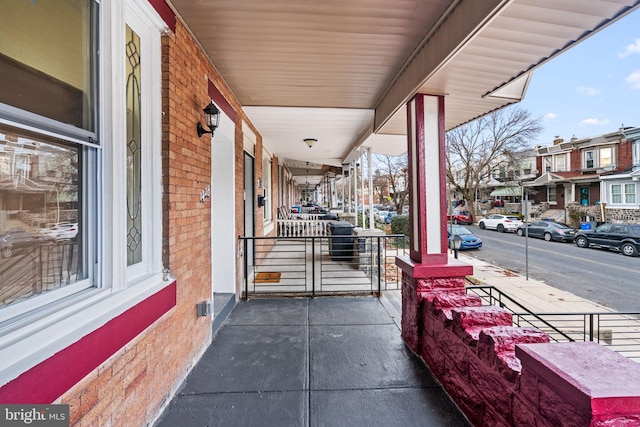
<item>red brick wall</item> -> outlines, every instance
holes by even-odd
[[[570,159],[569,171],[576,172],[578,172],[582,170],[581,150],[577,149],[574,149],[569,153]]]
[[[633,155],[632,151],[633,147],[631,141],[625,140],[619,143],[617,147],[617,171],[622,171],[627,169],[633,166]]]
[[[71,404],[71,425],[145,425],[157,417],[161,408],[172,396],[194,362],[208,345],[211,339],[211,317],[196,317],[196,302],[211,300],[211,226],[210,221],[211,199],[200,202],[200,193],[211,181],[211,144],[209,138],[198,138],[195,130],[197,121],[202,120],[202,109],[208,102],[208,80],[211,80],[238,113],[235,137],[236,155],[236,228],[239,235],[243,234],[243,208],[242,195],[243,179],[242,120],[247,120],[234,96],[217,74],[208,59],[195,43],[179,20],[175,32],[163,36],[163,82],[162,87],[163,109],[162,165],[163,171],[163,261],[171,270],[178,283],[176,307],[138,336],[60,398],[58,402]]]
[[[576,426],[636,425],[640,420],[640,365],[595,343],[550,343],[547,335],[535,328],[513,327],[511,314],[505,310],[494,306],[481,306],[480,297],[464,294],[464,280],[459,277],[428,279],[416,279],[403,270],[403,284],[402,333],[406,344],[421,357],[452,398],[473,424],[479,426]]]

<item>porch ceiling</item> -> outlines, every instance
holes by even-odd
[[[400,154],[406,151],[406,114],[403,105],[416,93],[445,94],[446,128],[450,129],[523,98],[531,72],[538,66],[639,6],[640,0],[482,0],[323,0],[171,0],[172,5],[201,44],[261,135],[268,151],[283,159],[306,161],[336,166],[353,159],[358,148],[370,146],[375,153]],[[315,138],[319,141],[311,149],[302,141],[306,138]]]

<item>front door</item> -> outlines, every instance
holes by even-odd
[[[582,187],[579,189],[580,199],[580,204],[583,206],[588,206],[589,204],[589,188],[587,187]]]

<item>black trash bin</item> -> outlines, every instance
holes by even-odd
[[[353,257],[353,251],[354,237],[352,233],[353,231],[354,225],[345,221],[332,221],[328,223],[329,236],[341,236],[339,237],[331,237],[329,244],[329,254],[333,261],[351,261]]]
[[[335,213],[326,213],[322,219],[326,220],[337,221],[338,219],[338,215]]]

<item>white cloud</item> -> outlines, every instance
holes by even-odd
[[[633,54],[640,54],[640,38],[636,39],[634,43],[627,45],[624,52],[618,54],[618,57],[622,59]]]
[[[628,76],[626,77],[625,81],[630,85],[632,89],[640,89],[640,69],[639,69],[637,70],[636,70]]]
[[[592,96],[596,95],[600,93],[600,91],[598,88],[590,87],[578,86],[577,91],[583,95],[588,96]]]
[[[609,120],[607,119],[587,118],[589,119],[585,119],[580,122],[580,126],[597,125],[605,125],[609,123]]]
[[[549,113],[548,113],[543,116],[543,120],[553,120],[557,118],[558,118],[558,114],[551,112]]]

